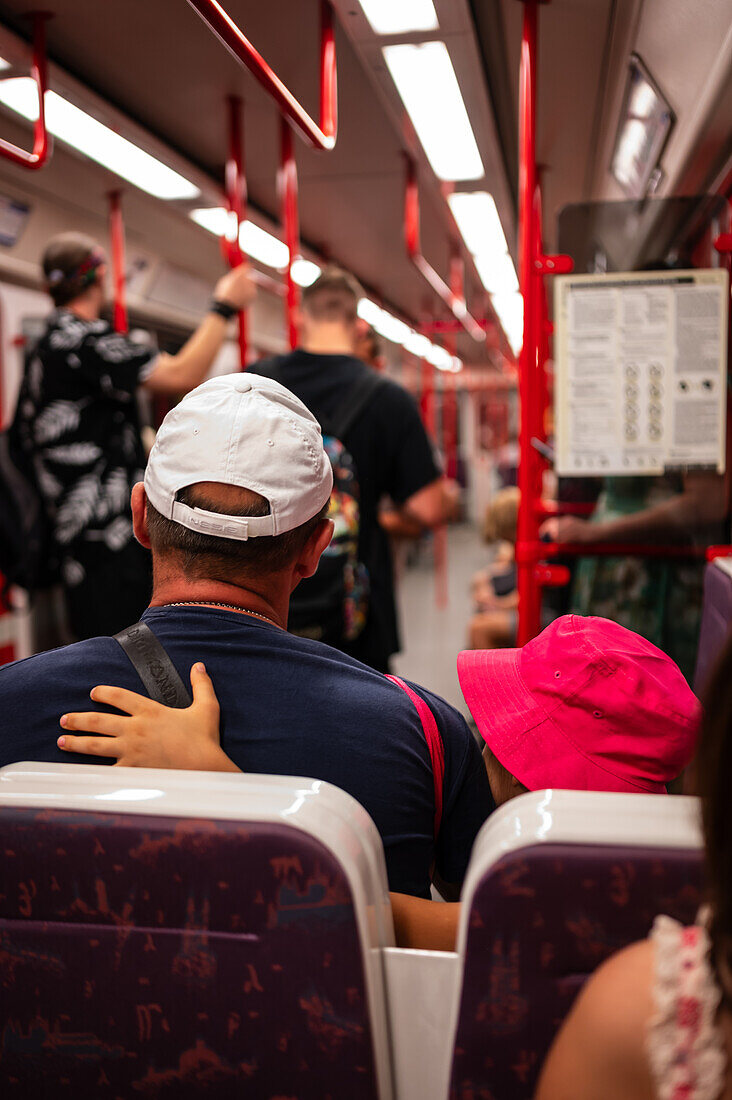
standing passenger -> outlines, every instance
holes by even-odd
[[[74,232],[53,237],[42,254],[43,277],[55,308],[38,343],[29,351],[19,397],[16,424],[21,445],[30,454],[58,548],[70,630],[79,639],[115,633],[139,616],[149,600],[151,585],[149,557],[133,538],[130,494],[145,465],[136,397],[138,385],[155,393],[181,395],[203,381],[225,339],[227,320],[251,302],[255,290],[243,266],[219,279],[208,314],[177,355],[160,354],[116,332],[100,316],[105,303],[106,256],[92,239]]]
[[[729,487],[724,477],[710,471],[689,471],[682,475],[670,474],[659,477],[608,477],[591,521],[570,515],[546,520],[540,533],[553,541],[587,544],[610,543],[693,544],[696,548],[725,541],[729,509]],[[577,613],[605,616],[638,633],[671,655],[691,683],[696,662],[703,593],[703,562],[627,556],[581,559],[577,568],[572,602]]]
[[[400,385],[383,378],[368,387],[372,371],[355,356],[358,323],[357,308],[361,290],[351,275],[332,267],[303,292],[300,325],[301,345],[292,353],[262,362],[253,368],[258,374],[275,378],[297,395],[314,414],[326,433],[337,436],[338,425],[366,397],[357,416],[348,425],[340,441],[352,459],[360,495],[358,559],[368,574],[369,593],[364,627],[355,639],[311,630],[306,633],[324,640],[380,671],[388,671],[390,658],[399,648],[391,554],[388,538],[378,521],[378,503],[387,494],[394,501],[401,516],[421,529],[437,526],[448,518],[454,505],[445,488],[415,402]],[[297,600],[292,611],[299,612]]]

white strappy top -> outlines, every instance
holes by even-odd
[[[651,1070],[659,1100],[718,1100],[724,1086],[727,1066],[727,1057],[722,1037],[716,1025],[716,1016],[721,997],[709,960],[710,942],[704,922],[685,927],[665,915],[655,919],[651,937],[655,950],[654,998],[656,1011],[650,1023],[647,1040]]]

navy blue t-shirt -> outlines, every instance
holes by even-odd
[[[416,706],[401,689],[380,674],[326,645],[294,636],[253,617],[227,610],[198,607],[151,608],[142,616],[168,652],[186,686],[193,662],[204,660],[221,704],[221,740],[226,753],[244,772],[304,776],[328,781],[351,794],[366,808],[383,837],[390,889],[427,898],[433,861],[443,881],[461,883],[475,836],[494,805],[480,752],[461,715],[445,701],[422,688],[410,684],[431,707],[443,739],[445,765],[442,824],[436,845],[434,839],[434,790],[431,760]],[[117,642],[110,638],[94,638],[29,658],[0,669],[0,712],[3,716],[0,764],[22,761],[90,763],[90,758],[64,753],[56,747],[60,717],[64,712],[100,709],[88,699],[92,686],[110,684],[145,693],[140,678]]]

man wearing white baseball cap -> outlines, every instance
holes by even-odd
[[[311,776],[334,783],[358,799],[374,819],[384,843],[391,890],[426,897],[433,863],[442,881],[458,884],[463,878],[473,840],[493,805],[481,755],[462,717],[442,699],[412,684],[408,693],[387,678],[333,648],[286,632],[289,597],[300,579],[313,573],[333,531],[326,516],[333,476],[316,419],[296,397],[277,382],[248,373],[216,378],[195,389],[164,419],[143,482],[133,487],[132,508],[136,538],[152,551],[154,585],[151,603],[140,624],[116,637],[94,638],[18,662],[0,670],[0,704],[4,717],[0,764],[23,760],[88,762],[90,758],[66,752],[56,746],[60,715],[88,709],[89,690],[100,683],[179,699],[195,662],[205,662],[220,702],[222,746],[235,765],[246,772]],[[433,717],[442,750],[442,777],[439,788],[423,721],[425,709]],[[151,646],[161,646],[157,661],[146,659]],[[157,675],[169,658],[169,675]]]

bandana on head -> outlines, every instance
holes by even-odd
[[[73,290],[80,293],[95,281],[97,270],[106,261],[102,250],[94,248],[76,268],[67,273],[57,268],[52,270],[47,277],[47,283],[49,287],[58,287],[63,283],[67,284],[69,292]]]

